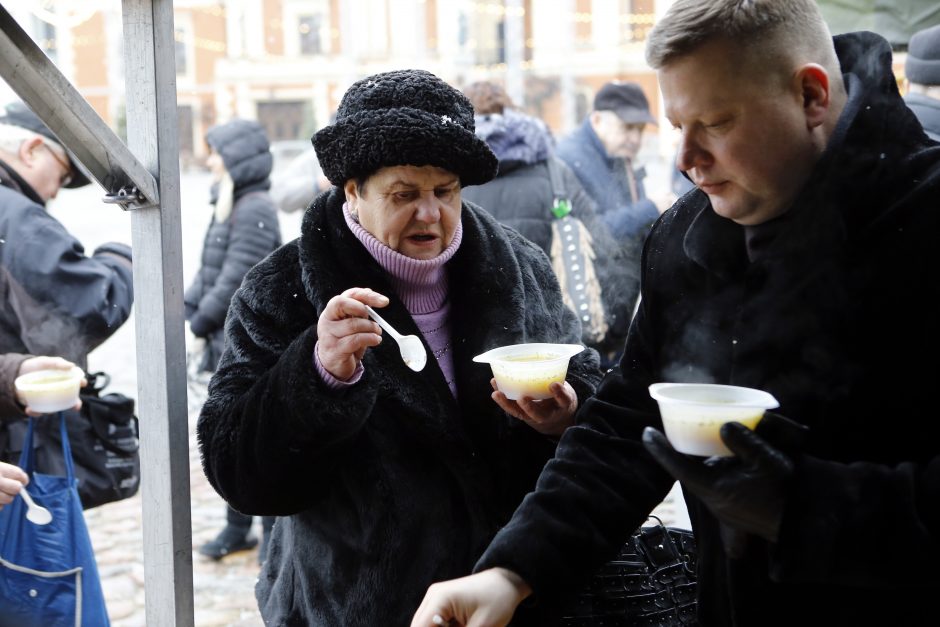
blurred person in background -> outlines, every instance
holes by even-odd
[[[639,247],[660,212],[653,200],[647,197],[644,185],[645,168],[634,163],[642,145],[642,138],[646,125],[657,123],[650,111],[648,100],[638,84],[631,82],[608,82],[595,95],[592,111],[579,128],[558,141],[557,154],[574,172],[595,203],[597,213],[607,225],[612,235],[626,246],[628,252]],[[634,253],[632,263],[639,264],[638,253]]]
[[[679,165],[697,185],[658,220],[645,244],[640,307],[631,326],[621,370],[608,373],[595,396],[585,402],[537,484],[474,568],[478,574],[433,586],[411,625],[460,624],[506,625],[519,603],[549,608],[581,583],[640,524],[678,478],[685,496],[697,546],[697,625],[750,627],[919,625],[933,621],[940,584],[940,426],[935,417],[940,332],[934,303],[940,298],[936,236],[940,227],[940,145],[929,140],[899,94],[888,41],[873,32],[844,33],[833,38],[814,0],[676,0],[647,36],[646,58],[659,77],[667,119],[681,134]],[[753,431],[738,422],[724,424],[719,434],[734,456],[707,459],[677,453],[661,432],[662,418],[648,386],[659,381],[729,384],[768,390],[780,403],[777,413],[767,413]]]
[[[905,66],[905,75],[908,82],[905,102],[917,117],[929,137],[936,141],[940,141],[940,24],[917,32],[910,38]]]
[[[571,358],[565,382],[552,382],[550,399],[511,401],[495,390],[490,367],[472,362],[473,356],[499,346],[528,342],[577,343],[581,334],[576,316],[566,308],[544,251],[461,197],[461,187],[485,182],[495,175],[498,160],[474,133],[473,107],[460,92],[426,70],[400,70],[365,77],[344,93],[335,122],[314,134],[313,142],[331,186],[306,210],[300,238],[285,245],[249,272],[233,299],[226,328],[226,347],[196,427],[203,467],[214,489],[240,511],[279,516],[255,592],[265,625],[405,625],[430,582],[466,571],[533,485],[535,477],[554,452],[557,436],[569,426],[579,401],[590,397],[600,376],[597,353],[589,348]],[[427,365],[418,373],[407,366],[396,342],[368,317],[367,305],[376,308],[400,334],[418,336],[427,353]]]
[[[85,256],[83,245],[46,211],[46,203],[57,196],[60,189],[84,186],[90,183],[50,129],[22,102],[14,102],[0,113],[0,295],[0,351],[61,356],[85,368],[88,353],[112,335],[129,318],[133,301],[131,250],[127,244],[113,242],[100,245],[91,256]]]
[[[596,217],[593,202],[569,168],[554,155],[554,140],[547,126],[540,120],[519,111],[501,86],[488,81],[479,81],[466,86],[463,91],[474,107],[476,134],[487,143],[500,162],[496,178],[481,185],[468,186],[462,190],[463,198],[484,208],[501,222],[512,227],[541,248],[553,261],[553,266],[563,259],[568,246],[559,230],[559,219],[569,214],[581,222],[584,228],[578,227],[578,247],[581,268],[573,269],[563,264],[555,270],[560,282],[567,280],[569,271],[585,289],[579,290],[584,301],[565,300],[582,321],[582,342],[600,352],[602,369],[615,367],[624,342],[639,292],[639,267],[635,264],[627,263],[623,249],[611,236],[605,224]],[[554,189],[552,167],[561,186],[560,190]],[[592,290],[599,293],[596,300],[586,297]]]
[[[78,188],[90,182],[50,129],[23,102],[13,102],[0,113],[0,353],[10,353],[59,356],[86,369],[88,354],[115,333],[130,315],[133,303],[133,286],[131,250],[127,244],[115,242],[103,244],[87,257],[83,245],[56,219],[47,212],[46,203],[56,197],[61,188]],[[27,428],[26,420],[0,421],[0,458],[8,462],[17,462]],[[58,441],[57,421],[39,420],[35,437],[37,448],[44,446],[47,440]]]
[[[268,138],[262,126],[254,121],[236,119],[210,128],[205,137],[210,151],[207,163],[214,180],[210,190],[210,200],[214,210],[204,241],[200,267],[184,295],[185,313],[189,328],[190,347],[199,371],[209,373],[215,371],[224,346],[224,326],[231,299],[247,272],[282,243],[275,204],[269,194],[272,159]],[[236,552],[254,548],[259,542],[251,532],[253,518],[227,506],[227,523],[215,538],[200,547],[199,553],[216,560]],[[263,517],[262,522],[262,539],[258,560],[264,561],[267,539],[275,517]]]
[[[278,209],[286,213],[292,213],[306,209],[316,196],[330,188],[330,183],[323,174],[314,149],[311,147],[295,157],[285,166],[272,174],[272,183],[270,193]]]

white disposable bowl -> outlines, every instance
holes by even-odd
[[[666,437],[677,451],[691,455],[706,456],[728,456],[733,455],[720,438],[720,428],[722,424],[732,421],[740,422],[749,428],[754,429],[766,410],[776,408],[780,405],[773,396],[766,392],[751,388],[727,385],[691,383],[656,383],[649,386],[649,393],[658,402]]]
[[[21,398],[26,401],[27,407],[40,413],[51,413],[68,409],[74,406],[79,399],[80,384],[84,376],[82,369],[75,367],[68,370],[50,369],[37,371],[20,376],[15,380],[14,384]]]
[[[510,399],[518,400],[525,396],[535,399],[543,399],[552,397],[549,387],[551,383],[565,381],[570,357],[584,350],[583,346],[575,344],[527,343],[496,348],[474,357],[472,361],[490,364],[498,389]]]

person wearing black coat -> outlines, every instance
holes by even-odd
[[[556,198],[549,165],[551,159],[571,208],[570,215],[582,223],[588,236],[596,279],[600,289],[605,331],[600,339],[583,334],[584,343],[599,351],[603,369],[616,365],[639,294],[639,267],[629,263],[628,258],[639,258],[639,249],[632,257],[612,238],[606,226],[595,214],[593,202],[571,170],[553,154],[553,139],[544,122],[513,109],[506,93],[496,84],[477,82],[464,89],[476,109],[476,134],[487,143],[499,160],[499,170],[496,178],[481,185],[467,187],[463,192],[463,198],[484,208],[502,223],[512,227],[551,256],[553,245],[560,246],[555,240],[553,225],[559,219],[552,213]],[[582,321],[582,328],[587,330],[586,319]]]
[[[236,119],[208,129],[206,140],[211,150],[208,164],[215,177],[210,193],[214,211],[204,239],[200,267],[184,295],[185,314],[192,334],[203,347],[198,369],[205,372],[214,372],[223,350],[225,321],[231,299],[249,269],[282,244],[276,206],[268,192],[273,161],[267,136],[262,126],[255,121]],[[250,532],[253,518],[227,506],[226,524],[216,537],[199,548],[203,555],[218,560],[234,552],[253,548],[259,542]],[[263,530],[259,561],[264,560],[267,539],[275,517],[263,517]]]
[[[86,368],[88,353],[108,339],[130,316],[134,299],[131,249],[126,243],[105,242],[87,256],[84,246],[56,219],[46,211],[46,203],[57,196],[60,189],[85,186],[90,183],[54,134],[23,102],[13,102],[0,113],[0,296],[0,351],[40,355],[58,355]]]
[[[476,565],[477,575],[431,587],[412,627],[431,627],[434,616],[462,624],[482,615],[488,625],[506,625],[521,599],[548,605],[577,587],[680,480],[697,542],[698,623],[704,626],[913,625],[932,623],[940,580],[940,425],[934,416],[940,335],[933,304],[938,298],[936,239],[940,204],[940,144],[930,141],[899,95],[888,42],[872,32],[850,33],[831,39],[814,1],[678,0],[648,36],[647,59],[658,72],[668,119],[682,132],[679,165],[697,185],[656,223],[644,248],[641,304],[630,332],[620,370],[609,373],[561,441],[538,484]],[[647,387],[658,381],[707,382],[761,388],[781,403],[751,431],[739,423],[725,424],[720,435],[735,456],[707,461],[675,452],[663,435],[660,415]]]
[[[247,271],[282,244],[276,207],[268,191],[273,160],[266,134],[262,126],[255,121],[236,119],[209,129],[205,138],[211,150],[209,164],[216,178],[210,191],[214,211],[204,239],[200,267],[184,295],[185,313],[193,336],[207,340],[200,367],[204,371],[214,371],[223,348],[224,324],[231,298]]]
[[[613,81],[605,84],[595,94],[591,113],[578,128],[558,140],[557,154],[572,170],[596,204],[597,213],[617,241],[622,242],[633,240],[632,244],[641,245],[650,227],[660,214],[657,204],[647,196],[645,187],[646,169],[635,162],[639,152],[645,126],[657,124],[641,86],[637,83]]]
[[[46,203],[55,198],[62,188],[78,188],[89,184],[89,180],[57,137],[24,102],[12,102],[0,112],[0,353],[31,354],[57,356],[85,369],[89,353],[113,335],[130,316],[134,299],[131,247],[121,242],[104,242],[87,256],[84,247],[46,208]],[[16,462],[29,426],[20,411],[0,414],[0,459]],[[58,437],[58,422],[50,417],[37,419],[36,444],[40,448]],[[68,417],[76,417],[75,410],[68,410]]]
[[[499,346],[529,342],[578,343],[579,321],[566,307],[544,251],[460,197],[460,186],[484,182],[495,174],[497,159],[475,134],[472,107],[458,91],[427,71],[401,70],[365,77],[351,86],[340,103],[335,122],[314,134],[313,144],[333,188],[317,197],[305,213],[300,236],[251,269],[233,299],[226,328],[226,345],[196,427],[203,467],[212,486],[238,511],[278,516],[256,592],[265,625],[404,625],[430,582],[466,571],[517,506],[554,450],[558,435],[570,424],[579,400],[589,398],[601,376],[596,352],[588,348],[571,358],[565,382],[551,384],[551,399],[510,401],[494,388],[490,366],[472,362],[474,356]],[[418,372],[407,366],[395,341],[369,319],[368,304],[401,334],[418,336],[427,353],[427,364]]]

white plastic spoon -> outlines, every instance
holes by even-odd
[[[26,515],[27,520],[38,525],[45,525],[51,522],[53,517],[49,510],[35,503],[25,488],[21,488],[20,493],[28,507]]]
[[[413,370],[417,372],[423,370],[427,362],[427,354],[424,345],[418,337],[414,335],[402,336],[369,306],[366,306],[368,313],[380,326],[385,331],[398,343],[401,355],[406,365]]]

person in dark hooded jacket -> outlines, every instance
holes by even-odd
[[[205,371],[214,371],[223,348],[224,324],[231,298],[248,270],[281,244],[280,228],[274,203],[268,192],[273,161],[267,136],[262,126],[254,121],[238,119],[212,127],[207,133],[206,140],[210,148],[208,164],[215,178],[210,191],[214,212],[204,240],[200,267],[184,296],[186,318],[193,336],[207,340],[200,368]]]
[[[255,121],[236,119],[213,127],[207,132],[206,141],[210,148],[209,167],[215,178],[211,191],[211,202],[215,209],[204,240],[200,268],[184,295],[185,313],[192,335],[201,340],[202,351],[199,369],[208,372],[214,371],[224,348],[224,324],[231,299],[249,269],[282,244],[276,206],[268,192],[273,161],[267,136],[262,126]],[[200,547],[200,553],[214,559],[220,559],[234,552],[253,548],[259,542],[250,532],[253,518],[228,507],[226,525],[214,539]],[[267,539],[274,517],[264,517],[262,521],[263,532],[259,561],[264,559]]]
[[[264,624],[313,627],[404,625],[430,582],[466,570],[534,484],[534,479],[554,451],[558,435],[570,426],[578,401],[589,397],[601,375],[596,351],[586,349],[570,358],[566,380],[550,384],[551,398],[511,401],[494,387],[490,366],[472,361],[474,356],[499,346],[523,343],[577,343],[581,334],[576,316],[564,306],[549,261],[542,250],[461,197],[461,186],[485,182],[495,174],[497,158],[474,133],[473,107],[459,91],[427,71],[401,70],[363,77],[344,93],[334,122],[312,137],[324,172],[335,187],[317,197],[305,212],[300,239],[286,244],[249,272],[233,299],[226,330],[227,343],[196,427],[203,466],[211,485],[238,510],[279,516],[256,590]],[[406,365],[395,341],[369,318],[368,304],[401,334],[418,336],[428,356],[420,372]]]
[[[584,225],[579,244],[592,259],[593,278],[584,282],[596,285],[600,292],[597,304],[602,308],[602,323],[596,324],[589,317],[595,313],[575,302],[567,302],[582,319],[583,342],[600,352],[602,369],[617,365],[639,292],[639,267],[628,262],[628,258],[639,258],[639,250],[628,256],[624,247],[635,245],[632,240],[625,241],[623,246],[613,239],[604,223],[596,215],[593,202],[574,174],[563,161],[554,156],[554,140],[549,130],[542,121],[518,111],[502,87],[487,80],[469,84],[463,91],[474,106],[477,135],[487,143],[499,160],[498,177],[481,185],[469,186],[463,192],[464,198],[483,207],[501,222],[514,228],[540,248],[555,261],[564,257],[559,218],[554,212],[557,200],[551,172],[553,167],[568,206],[570,215]],[[566,278],[566,267],[557,270],[560,281]],[[553,246],[561,248],[553,254]]]
[[[831,36],[814,0],[677,0],[647,36],[647,61],[657,72],[668,119],[681,133],[679,166],[696,183],[654,226],[644,248],[641,303],[632,325],[620,371],[610,372],[567,431],[533,491],[476,564],[477,575],[432,587],[411,626],[426,627],[442,623],[505,625],[522,599],[543,607],[563,599],[624,541],[624,532],[640,524],[678,478],[686,500],[697,547],[697,625],[728,627],[925,625],[936,621],[940,574],[940,425],[935,416],[940,334],[935,304],[940,296],[936,239],[940,224],[940,144],[930,141],[900,96],[887,40],[869,31]],[[754,432],[737,422],[724,425],[720,436],[735,456],[705,460],[675,452],[661,432],[662,420],[648,387],[659,381],[730,384],[768,390],[780,403],[777,413],[767,413]]]

